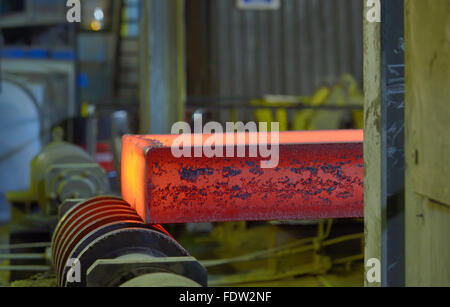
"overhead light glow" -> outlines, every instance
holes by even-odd
[[[91,29],[94,31],[100,31],[102,28],[102,23],[97,20],[93,20],[91,23]]]
[[[94,11],[94,16],[97,21],[102,21],[104,18],[104,13],[102,9],[100,8],[96,8]]]

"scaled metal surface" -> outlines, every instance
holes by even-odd
[[[171,152],[171,144],[177,136],[125,136],[123,140],[122,173],[122,197],[133,206],[146,223],[154,224],[254,220],[278,220],[363,217],[363,132],[359,130],[280,132],[279,163],[277,167],[270,169],[260,168],[261,156],[253,158],[238,158],[174,157]],[[249,137],[241,146],[249,147]],[[203,134],[203,140],[209,137]]]

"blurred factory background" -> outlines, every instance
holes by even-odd
[[[194,114],[203,114],[205,120],[213,120],[223,123],[231,121],[280,122],[280,130],[364,129],[363,32],[364,0],[335,1],[327,0],[281,0],[266,9],[245,7],[246,1],[224,0],[82,0],[81,23],[67,23],[66,0],[0,0],[0,225],[0,247],[31,243],[19,253],[30,253],[34,257],[0,257],[0,276],[3,284],[28,285],[57,284],[44,254],[46,245],[32,246],[33,242],[50,242],[59,203],[70,198],[81,199],[104,194],[120,196],[121,137],[125,134],[169,134],[173,123],[179,121],[191,122]],[[362,219],[250,222],[167,225],[168,229],[186,249],[208,269],[209,285],[328,286],[364,286],[364,224]],[[45,173],[52,163],[65,166],[54,173]],[[43,181],[50,185],[43,188]]]

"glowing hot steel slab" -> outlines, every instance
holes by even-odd
[[[258,150],[257,157],[248,157],[252,147],[266,142],[261,138],[262,134],[245,134],[245,139],[239,139],[236,134],[222,134],[217,139],[215,150],[223,149],[224,157],[176,157],[172,154],[171,146],[177,137],[172,135],[125,136],[123,140],[122,159],[122,197],[134,207],[140,216],[149,224],[254,220],[278,220],[363,217],[363,132],[359,130],[337,130],[339,131],[280,132],[278,164],[275,168],[262,168],[261,160],[270,160]],[[196,137],[205,142],[212,135],[189,135],[187,138],[193,145]],[[246,148],[246,157],[228,157],[231,152],[238,153],[237,147]],[[224,147],[222,140],[232,137],[237,145]],[[189,146],[187,153],[202,152],[197,146]]]

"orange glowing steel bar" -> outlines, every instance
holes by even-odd
[[[250,220],[272,220],[363,217],[363,132],[359,130],[280,132],[278,142],[278,163],[275,167],[265,168],[261,162],[269,159],[259,151],[256,156],[249,156],[252,148],[276,140],[275,135],[268,133],[223,134],[215,135],[214,142],[217,152],[223,151],[223,157],[194,157],[194,153],[204,144],[211,140],[212,135],[186,135],[183,142],[190,145],[187,151],[191,153],[193,157],[177,157],[172,154],[171,147],[179,135],[159,135],[139,136],[128,135],[123,138],[122,159],[122,196],[130,204],[147,223],[153,224]],[[230,157],[227,153],[237,154],[240,148],[245,148],[245,157]]]

